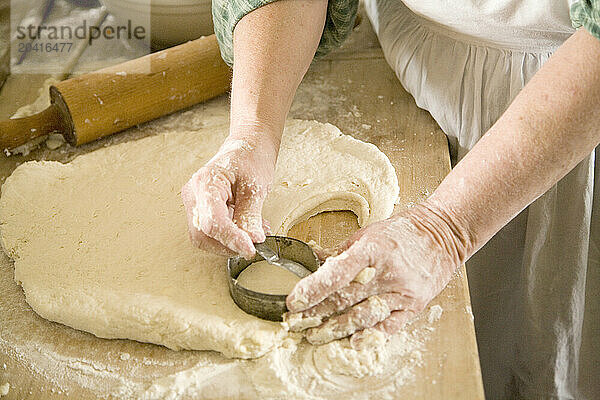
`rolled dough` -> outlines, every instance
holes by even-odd
[[[228,357],[255,358],[282,344],[287,334],[280,324],[259,319],[242,312],[230,298],[226,282],[225,259],[194,248],[189,241],[180,191],[187,179],[215,153],[227,134],[228,127],[225,118],[198,131],[172,131],[135,141],[104,148],[79,157],[67,164],[55,162],[29,162],[19,166],[3,185],[0,201],[0,220],[2,247],[15,262],[15,281],[22,286],[28,303],[42,317],[106,338],[125,338],[164,345],[172,349],[216,350]],[[324,210],[348,209],[356,213],[362,226],[391,215],[398,188],[395,172],[388,159],[374,146],[344,135],[334,126],[311,121],[292,120],[286,125],[273,188],[265,203],[264,212],[277,233],[284,234],[296,222]]]

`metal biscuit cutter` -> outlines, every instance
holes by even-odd
[[[265,242],[256,244],[257,255],[252,259],[247,260],[240,256],[236,256],[229,258],[227,266],[228,274],[228,282],[230,294],[235,303],[245,312],[263,319],[274,321],[282,321],[282,316],[287,310],[285,300],[287,295],[276,295],[252,291],[240,285],[237,279],[241,272],[254,263],[265,260],[269,263],[288,270],[301,278],[308,276],[319,268],[320,262],[317,256],[309,245],[299,240],[281,236],[267,236]]]

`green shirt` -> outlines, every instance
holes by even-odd
[[[600,39],[600,0],[581,0],[571,5],[570,14],[573,26],[576,28],[584,27],[588,31],[597,38]]]
[[[222,57],[227,64],[233,65],[233,31],[238,21],[252,11],[264,5],[277,1],[278,0],[212,0],[212,11],[216,36],[220,46]],[[325,55],[334,48],[340,46],[350,33],[354,25],[359,0],[329,0],[327,16],[324,29],[316,55],[318,57]],[[575,28],[583,27],[600,40],[600,0],[581,0],[572,5],[570,11],[572,23]]]
[[[215,32],[220,48],[223,60],[231,66],[233,62],[233,31],[238,21],[251,11],[278,0],[212,0],[212,10]],[[329,0],[326,20],[324,29],[316,55],[318,57],[325,55],[334,48],[339,47],[349,35],[353,27],[357,12],[359,0]]]

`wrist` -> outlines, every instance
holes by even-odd
[[[470,230],[465,220],[452,210],[446,207],[434,199],[430,198],[411,209],[411,219],[417,228],[426,231],[435,242],[450,256],[453,261],[453,268],[456,268],[465,262],[474,252],[476,248],[474,235]]]
[[[230,134],[227,140],[242,140],[248,142],[256,149],[258,149],[272,153],[277,153],[280,145],[283,127],[274,127],[270,124],[262,122],[238,122],[236,123],[232,121],[232,124],[230,128]]]

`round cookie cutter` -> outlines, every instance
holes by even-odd
[[[240,256],[236,256],[229,258],[227,266],[229,291],[234,302],[245,312],[263,319],[274,321],[282,321],[282,316],[287,310],[285,302],[287,295],[277,295],[253,291],[240,285],[237,279],[241,272],[254,263],[265,260],[270,261],[257,252],[256,256],[249,261]],[[271,250],[277,255],[277,259],[284,263],[290,260],[298,264],[313,273],[321,266],[319,259],[310,246],[302,241],[292,238],[280,236],[267,236],[263,246]],[[296,271],[290,270],[302,278],[301,272],[295,267]],[[288,268],[276,263],[272,263],[283,268]]]

